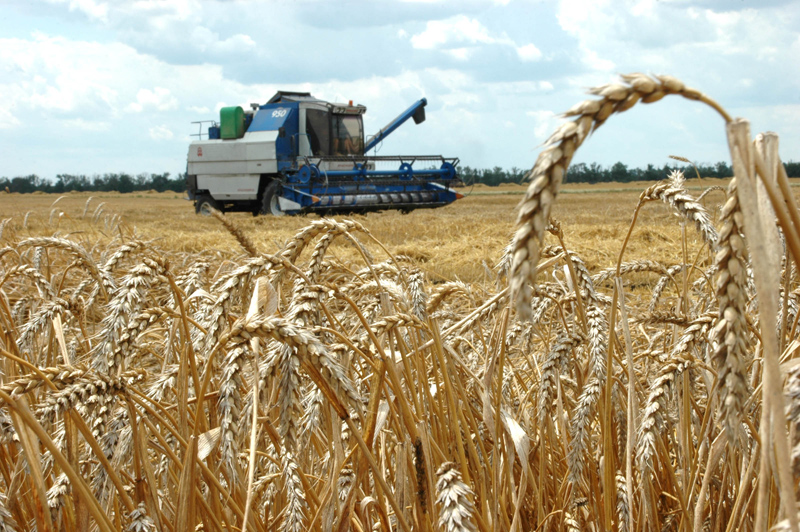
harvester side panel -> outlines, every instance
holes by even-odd
[[[194,175],[204,174],[209,175],[217,174],[221,175],[243,173],[277,173],[276,148],[275,144],[276,132],[261,132],[248,138],[247,137],[234,143],[218,140],[194,141],[189,152],[189,164],[188,173]]]
[[[197,175],[197,188],[203,190],[209,190],[213,198],[219,201],[224,201],[254,200],[257,198],[259,185],[259,176],[250,174],[242,175]]]
[[[222,140],[212,140],[196,141],[192,143],[189,153],[188,174],[197,176],[197,187],[201,190],[207,190],[213,198],[220,201],[237,200],[254,200],[258,199],[260,176],[264,174],[277,174],[278,168],[276,157],[275,141],[278,132],[265,132],[248,133],[244,138],[234,142]]]

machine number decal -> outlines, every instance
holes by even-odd
[[[203,147],[198,147],[197,150],[197,156],[200,157],[203,155],[202,148]]]
[[[286,116],[288,112],[288,109],[282,108],[277,108],[279,109],[275,109],[272,113],[272,117],[275,118],[282,118]]]

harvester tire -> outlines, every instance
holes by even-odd
[[[222,211],[221,204],[209,195],[202,195],[197,198],[195,202],[195,206],[196,214],[207,216],[211,216],[211,209]]]
[[[264,214],[269,214],[275,216],[282,216],[286,214],[281,210],[278,198],[278,193],[281,187],[281,183],[276,180],[272,180],[266,187],[263,192],[261,213]]]

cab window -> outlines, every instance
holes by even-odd
[[[332,115],[333,151],[333,156],[363,155],[363,133],[362,120],[360,115]]]
[[[330,112],[312,109],[306,110],[306,131],[313,156],[324,156],[329,155],[331,143],[330,140]]]

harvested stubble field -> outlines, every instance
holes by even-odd
[[[603,188],[567,185],[552,205],[553,149],[567,136],[556,134],[533,170],[534,187],[480,189],[446,209],[340,218],[197,217],[175,194],[30,196],[0,195],[0,355],[0,530],[253,531],[492,530],[759,530],[796,527],[794,454],[800,413],[800,375],[795,374],[800,300],[796,278],[800,220],[787,180],[759,166],[784,187],[773,191],[785,253],[768,209],[753,206],[755,175],[739,164],[734,185],[691,179]],[[670,78],[654,89],[639,78],[625,78],[630,90],[680,93]],[[522,228],[510,243],[516,207],[524,197]],[[764,145],[748,141],[736,153],[761,154]],[[529,239],[539,230],[546,235],[541,246]]]
[[[243,252],[223,226],[213,218],[195,215],[191,203],[176,193],[87,193],[60,195],[36,194],[0,194],[0,219],[12,218],[10,225],[26,236],[51,236],[56,233],[78,240],[106,242],[119,237],[116,222],[120,219],[128,236],[153,242],[160,249],[190,254],[196,259],[198,254],[217,260],[235,257]],[[513,231],[517,208],[526,187],[519,185],[492,187],[479,185],[462,189],[467,197],[445,208],[413,211],[409,216],[393,211],[365,215],[337,216],[337,220],[350,219],[362,224],[393,253],[410,256],[434,283],[460,280],[469,283],[484,282],[496,276],[482,266],[490,268],[498,262]],[[606,183],[601,185],[567,184],[552,216],[562,222],[568,247],[578,252],[592,271],[614,265],[621,239],[625,236],[640,193],[652,183],[635,182],[626,184]],[[635,227],[630,249],[631,256],[652,258],[669,264],[681,251],[680,226],[669,208],[660,204],[650,206],[642,214]],[[319,217],[255,217],[242,213],[228,213],[227,217],[250,238],[260,252],[276,252],[300,230]],[[709,188],[714,189],[701,203],[711,207],[721,202],[728,181],[717,179],[691,179],[686,187],[697,195]],[[346,243],[336,241],[331,250],[338,258],[355,258],[355,249]]]

